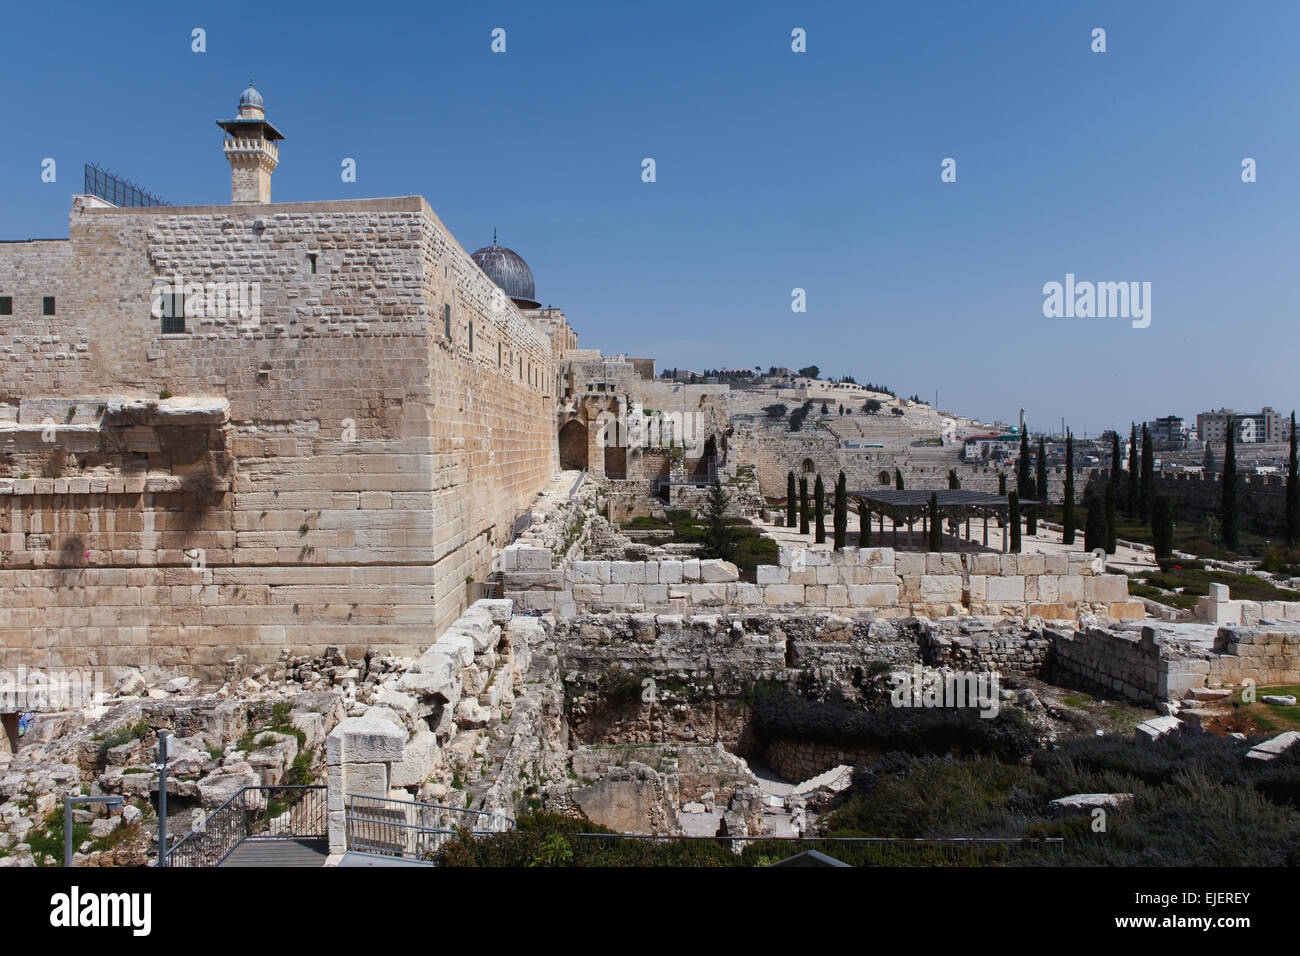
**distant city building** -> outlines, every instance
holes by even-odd
[[[1156,450],[1180,450],[1186,448],[1190,438],[1189,429],[1185,420],[1179,416],[1169,415],[1146,423]]]
[[[1213,444],[1225,444],[1227,439],[1227,427],[1231,421],[1237,441],[1243,443],[1278,443],[1289,439],[1289,427],[1281,414],[1267,406],[1255,413],[1238,413],[1231,409],[1223,408],[1216,411],[1201,413],[1197,415],[1197,431],[1201,440]]]

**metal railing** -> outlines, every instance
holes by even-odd
[[[84,168],[85,192],[98,197],[119,207],[136,207],[165,206],[169,204],[128,181],[92,163],[86,163]]]
[[[514,830],[515,820],[502,814],[422,803],[359,795],[348,795],[345,817],[347,847],[350,851],[430,861],[441,846],[463,831],[478,836]]]
[[[234,794],[190,833],[166,852],[166,867],[210,867],[220,865],[240,843],[249,838],[290,839],[324,838],[328,832],[326,787],[319,785],[304,786],[261,786],[245,787]]]

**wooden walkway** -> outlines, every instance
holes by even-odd
[[[253,838],[242,841],[222,864],[221,867],[318,867],[323,866],[328,855],[328,841],[324,839]]]

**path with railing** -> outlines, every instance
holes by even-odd
[[[205,819],[201,824],[167,851],[165,866],[184,867],[323,865],[327,850],[327,802],[325,786],[257,786],[240,789]]]

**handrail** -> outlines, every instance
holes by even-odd
[[[281,785],[277,786],[246,786],[235,792],[187,835],[170,848],[163,851],[166,866],[219,866],[245,840],[252,838],[288,839],[324,837],[327,833],[327,815],[323,798],[325,785]],[[282,805],[274,795],[278,793],[301,796]],[[287,826],[276,826],[287,818]],[[249,794],[255,797],[250,807]]]

